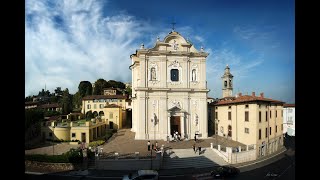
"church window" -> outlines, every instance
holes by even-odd
[[[196,81],[196,70],[194,68],[192,71],[192,81]]]
[[[224,86],[226,89],[227,85],[227,81],[224,81]]]
[[[171,81],[179,81],[179,70],[177,69],[171,69]]]

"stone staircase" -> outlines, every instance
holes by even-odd
[[[209,148],[203,148],[201,153],[199,156],[199,152],[194,153],[193,149],[176,149],[166,150],[166,153],[165,151],[161,169],[165,169],[186,168],[205,168],[220,165],[227,165],[228,163],[226,162],[213,151]]]

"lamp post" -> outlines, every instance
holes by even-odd
[[[154,148],[155,144],[155,137],[156,133],[155,133],[156,119],[156,115],[154,112],[154,116],[155,117],[151,118],[151,123],[153,123],[154,127],[154,142],[152,143],[151,150],[151,171],[152,169],[152,160],[153,156],[152,158],[152,152]]]

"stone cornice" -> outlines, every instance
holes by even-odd
[[[134,89],[136,90],[134,91],[164,91],[179,92],[208,92],[211,90],[207,89],[200,89],[184,88],[148,88],[138,87]]]
[[[174,56],[181,56],[198,57],[206,57],[210,54],[209,53],[203,52],[198,53],[183,51],[168,51],[164,50],[158,51],[149,51],[142,49],[144,50],[139,50],[137,53],[138,56],[144,55],[153,56],[165,55],[169,56],[167,55]]]

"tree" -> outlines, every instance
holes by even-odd
[[[125,90],[126,94],[132,95],[132,89],[129,87],[128,86]]]
[[[80,99],[82,99],[79,91],[77,92],[73,95],[73,108],[79,108],[80,107],[82,102],[81,103],[82,100]]]
[[[105,80],[100,78],[100,79],[97,80],[94,84],[93,95],[102,95],[103,93],[103,89],[106,88],[111,87],[109,83]]]
[[[88,96],[88,95],[92,95],[92,84],[88,81],[81,81],[79,84],[78,88],[78,92],[79,92],[81,97]]]
[[[33,101],[33,96],[29,96],[25,97],[25,102],[28,102]]]
[[[57,88],[53,91],[55,91],[55,95],[58,96],[62,96],[63,94],[63,90],[62,92],[61,87],[55,87]]]
[[[86,119],[92,119],[93,118],[93,114],[91,110],[87,112],[86,115]]]
[[[69,91],[67,87],[63,92],[62,101],[61,100],[62,108],[62,114],[69,114],[72,110],[72,97],[69,93]]]
[[[108,82],[110,85],[110,87],[118,88],[123,89],[125,89],[125,84],[119,81],[111,80],[108,81]]]
[[[26,130],[31,126],[37,123],[42,121],[44,118],[44,114],[43,110],[39,109],[28,109],[26,110],[25,111],[25,130]]]

